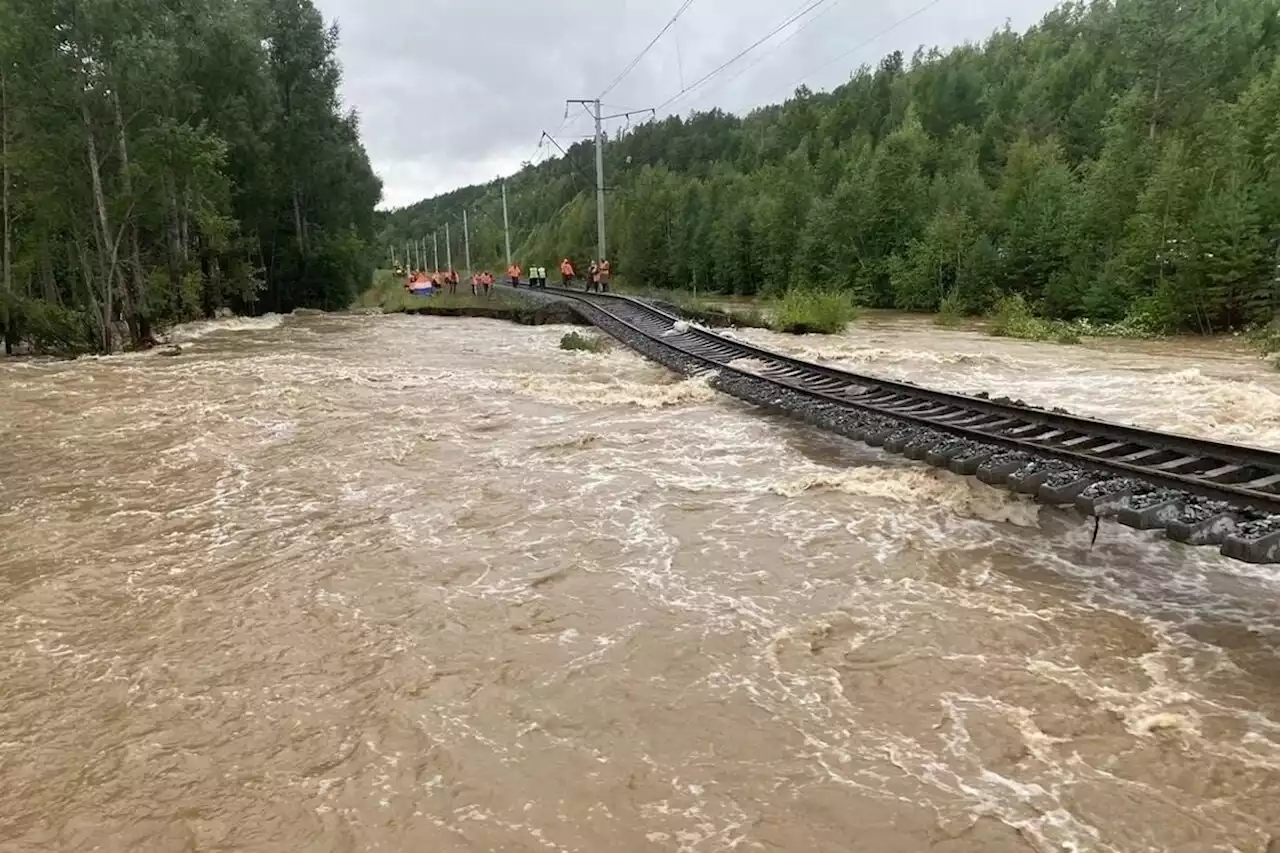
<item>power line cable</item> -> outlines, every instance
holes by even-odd
[[[800,11],[790,16],[765,35],[716,68],[676,94],[655,109],[660,111],[690,92],[695,90],[752,51],[798,20],[831,0],[813,0]]]
[[[634,58],[604,90],[599,96],[601,100],[620,83],[639,63],[648,52],[677,21],[692,4],[695,0],[686,0],[667,23],[639,54]]]

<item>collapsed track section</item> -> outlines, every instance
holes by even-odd
[[[1172,540],[1199,546],[1218,546],[1227,557],[1253,563],[1280,563],[1280,452],[1165,433],[997,400],[939,391],[809,363],[698,327],[636,298],[547,288],[544,294],[573,300],[591,322],[649,358],[686,374],[715,369],[714,387],[750,402],[781,409],[839,434],[1033,497],[1048,505],[1067,506],[1141,530],[1163,529]]]

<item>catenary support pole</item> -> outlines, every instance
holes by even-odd
[[[505,249],[507,266],[510,267],[512,263],[512,255],[508,211],[506,182],[504,179],[502,186],[503,222],[505,238]]]
[[[605,230],[605,193],[603,155],[603,147],[604,141],[601,114],[601,101],[595,100],[594,105],[596,148],[597,211],[598,245],[599,260],[604,260],[607,256],[607,250]]]
[[[597,261],[607,258],[607,243],[605,233],[605,189],[603,155],[604,143],[602,105],[599,99],[584,100],[580,99],[572,99],[567,103],[574,103],[589,107],[595,123],[595,139],[597,219]]]
[[[467,211],[464,208],[463,213],[464,239],[465,261],[465,269],[468,275],[472,273],[471,265],[471,261],[469,237],[469,227]]]

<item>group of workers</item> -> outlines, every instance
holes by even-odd
[[[406,276],[404,288],[415,295],[430,295],[447,290],[451,294],[456,294],[459,281],[458,271],[452,269],[427,273],[424,269],[407,271],[397,266],[396,275]],[[611,263],[607,259],[599,261],[591,261],[583,278],[584,290],[588,292],[609,292],[612,273]],[[471,291],[474,296],[481,292],[488,296],[496,278],[491,272],[481,271],[471,275]],[[571,259],[565,258],[560,265],[561,286],[566,289],[572,288],[578,277]],[[547,268],[539,266],[530,266],[527,279],[530,288],[545,288],[547,284]],[[517,289],[523,281],[524,271],[519,263],[512,263],[507,270],[508,284]]]
[[[438,270],[430,273],[423,270],[415,270],[408,273],[405,282],[404,288],[415,295],[430,295],[447,290],[451,294],[456,294],[460,278],[457,270],[451,269],[442,271]],[[471,290],[473,296],[482,293],[489,295],[495,279],[493,273],[486,271],[481,271],[471,274]],[[404,269],[397,268],[397,274],[405,275]]]
[[[607,259],[599,261],[590,261],[584,280],[584,289],[588,292],[609,292],[612,271],[611,263]],[[572,260],[564,258],[560,266],[561,286],[566,289],[570,289],[578,278]],[[547,268],[539,266],[530,266],[528,273],[528,280],[530,288],[545,288],[547,284]],[[513,287],[519,287],[524,271],[519,263],[513,263],[507,270],[509,284]]]

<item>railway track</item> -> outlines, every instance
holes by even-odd
[[[1154,431],[999,400],[949,393],[803,361],[689,324],[672,314],[634,298],[548,288],[540,293],[575,301],[588,320],[646,356],[686,373],[715,369],[719,388],[749,401],[784,409],[853,439],[1024,494],[1050,505],[1072,506],[1086,515],[1114,519],[1137,530],[1164,530],[1170,539],[1191,545],[1219,547],[1224,556],[1255,564],[1280,563],[1280,452]]]

